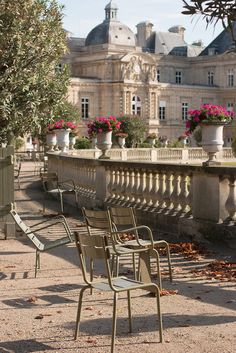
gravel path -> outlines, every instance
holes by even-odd
[[[29,241],[18,232],[16,239],[1,240],[0,277],[0,353],[29,353],[33,352],[60,353],[103,353],[110,352],[110,341],[112,310],[112,294],[97,291],[92,295],[86,293],[82,314],[81,333],[77,341],[73,340],[77,302],[80,288],[83,283],[74,244],[55,249],[42,255],[41,269],[36,279],[34,277],[34,260],[35,252]],[[195,259],[187,259],[181,253],[172,255],[174,274],[174,283],[170,283],[165,275],[166,264],[164,256],[162,262],[163,274],[163,285],[165,289],[178,291],[178,294],[161,296],[164,332],[164,343],[159,344],[155,311],[155,299],[145,292],[137,291],[132,295],[133,322],[134,330],[132,334],[128,334],[127,301],[124,295],[120,295],[118,305],[118,318],[116,352],[181,353],[234,353],[236,345],[236,294],[235,281],[223,281],[211,276],[198,277],[193,270],[204,268],[207,264],[219,258],[219,248],[207,255],[201,255]],[[30,163],[24,163],[21,179],[22,189],[16,192],[17,207],[20,214],[26,218],[30,216],[33,223],[42,213],[42,193],[38,176],[34,174],[34,166]],[[71,224],[75,225],[81,221],[81,214],[69,205],[66,209]],[[235,261],[233,250],[225,249],[221,256],[222,260]],[[58,202],[51,200],[48,204],[48,213],[57,212]],[[122,262],[123,272],[129,271],[131,262],[127,259]]]

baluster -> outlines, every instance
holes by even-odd
[[[139,170],[135,170],[134,173],[134,185],[133,192],[134,202],[135,206],[140,203],[140,199],[138,193],[140,182],[140,175]]]
[[[119,185],[120,191],[119,203],[120,205],[125,198],[125,194],[124,192],[125,186],[125,173],[123,169],[120,172],[120,181]]]
[[[165,180],[165,191],[163,195],[163,199],[165,202],[165,206],[168,212],[171,208],[171,204],[172,204],[171,200],[171,196],[173,191],[172,180],[172,172],[167,172]]]
[[[232,176],[229,177],[229,194],[226,202],[225,207],[229,215],[229,220],[235,222],[236,220],[236,177],[232,175]]]
[[[187,199],[189,191],[188,188],[188,175],[184,174],[181,174],[180,185],[179,203],[181,210],[181,211],[184,215],[187,211],[188,210],[187,205]]]
[[[193,181],[192,174],[189,174],[187,177],[187,184],[188,194],[186,198],[187,208],[187,212],[189,215],[192,214],[192,208],[193,192],[193,186],[192,179]]]
[[[180,209],[179,199],[180,191],[180,175],[176,174],[174,174],[173,177],[173,191],[171,197],[171,199],[173,203],[173,210],[175,213],[176,214]]]
[[[150,192],[152,199],[152,207],[156,208],[157,206],[158,208],[159,202],[158,192],[159,188],[159,173],[155,171],[152,174],[152,190]]]
[[[129,192],[130,176],[130,171],[127,169],[125,169],[124,184],[124,202],[126,203],[128,202],[130,197],[129,196]]]
[[[145,170],[141,170],[140,173],[140,184],[138,194],[139,192],[140,203],[140,207],[144,207],[146,204],[145,192],[146,188],[146,172]]]
[[[117,168],[114,169],[115,174],[115,178],[114,183],[112,189],[113,195],[114,193],[114,198],[113,198],[115,202],[119,197],[118,191],[119,179],[119,169]]]
[[[135,173],[133,169],[132,169],[130,173],[130,179],[128,195],[129,195],[129,204],[132,205],[135,201],[134,193],[135,185]]]
[[[146,186],[145,190],[146,204],[147,207],[152,207],[153,203],[152,192],[153,173],[152,171],[148,170],[146,173]]]
[[[164,196],[166,188],[165,178],[166,178],[165,172],[163,171],[164,172],[160,172],[159,177],[159,186],[158,193],[159,207],[159,211],[162,211],[165,207],[165,203]]]
[[[109,202],[113,203],[112,202],[115,197],[115,195],[113,189],[114,184],[115,180],[115,173],[114,169],[111,169],[110,172],[110,177],[109,182],[107,187],[108,189],[109,195],[110,193]]]

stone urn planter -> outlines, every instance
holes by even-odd
[[[125,143],[126,137],[119,137],[118,135],[118,144],[120,148],[124,149],[125,147]]]
[[[57,144],[59,148],[62,152],[66,152],[68,150],[69,146],[69,137],[70,129],[57,129],[53,131],[55,131],[57,140]]]
[[[50,152],[54,151],[54,149],[57,143],[57,138],[55,133],[53,132],[49,132],[51,133],[47,133],[46,136],[46,144],[49,149]]]
[[[202,135],[202,147],[205,152],[207,152],[208,156],[209,157],[207,161],[202,163],[204,166],[208,166],[221,164],[220,162],[216,160],[216,153],[222,150],[223,144],[224,144],[223,137],[223,129],[226,124],[227,126],[227,123],[221,122],[203,122],[199,125],[201,125]]]
[[[76,141],[76,137],[74,136],[69,136],[69,148],[70,150],[74,150],[74,146]]]
[[[97,137],[92,137],[91,142],[91,148],[93,149],[97,149]]]
[[[107,159],[111,158],[107,156],[107,152],[112,146],[112,131],[108,131],[110,132],[102,132],[97,134],[97,147],[102,151],[102,155],[98,158],[101,159]]]

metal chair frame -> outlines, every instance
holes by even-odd
[[[77,189],[73,180],[71,179],[60,181],[59,182],[57,173],[53,172],[45,172],[47,173],[42,172],[40,176],[41,176],[41,179],[44,191],[45,191],[43,207],[43,212],[45,212],[46,206],[46,199],[48,194],[51,195],[55,195],[59,197],[60,201],[60,208],[62,213],[64,213],[64,208],[63,195],[68,194],[74,194],[76,206],[78,206],[78,200]]]
[[[109,211],[110,217],[114,228],[118,232],[121,228],[124,232],[126,226],[138,228],[137,223],[137,219],[135,213],[135,209],[131,207],[109,207]],[[152,232],[150,228],[148,227],[150,231],[147,234],[149,235],[149,239],[141,239],[138,234],[138,229],[134,232],[135,240],[124,241],[125,243],[131,247],[147,247],[151,249],[165,249],[166,251],[168,264],[169,278],[172,283],[172,273],[170,253],[169,244],[164,240],[153,240]]]
[[[158,325],[160,342],[162,342],[163,338],[162,319],[160,305],[160,292],[158,286],[153,283],[146,283],[130,279],[124,276],[118,277],[111,277],[110,260],[111,255],[107,237],[100,234],[88,235],[75,232],[75,239],[83,275],[86,285],[81,289],[79,297],[76,321],[75,340],[77,339],[78,335],[81,316],[83,297],[85,290],[90,289],[97,289],[100,291],[108,291],[113,292],[113,311],[112,330],[111,353],[115,353],[116,320],[117,322],[117,308],[118,294],[125,291],[127,292],[128,304],[129,330],[132,333],[132,323],[131,300],[131,292],[134,290],[140,289],[149,291],[150,289],[155,292],[156,296],[155,301],[156,299],[158,321]],[[106,274],[107,278],[95,282],[94,280],[88,279],[86,264],[86,260],[94,261],[97,259],[105,261]]]
[[[16,211],[13,208],[10,213],[14,220],[17,225],[21,230],[31,241],[36,249],[35,268],[35,277],[37,276],[37,272],[40,267],[40,253],[73,242],[73,235],[66,220],[64,216],[62,215],[57,216],[52,219],[43,221],[33,225],[30,227],[24,222]],[[42,239],[42,232],[40,235],[38,231],[46,230],[50,228],[54,227],[57,225],[62,225],[62,236],[54,240],[49,241],[45,239]]]

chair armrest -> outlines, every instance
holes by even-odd
[[[134,233],[135,239],[140,247],[144,247],[141,243],[139,237],[139,236],[137,231],[141,229],[145,229],[146,230],[149,237],[149,238],[152,248],[154,247],[154,242],[153,238],[152,231],[148,226],[142,225],[140,226],[135,227],[119,230],[117,230],[110,233],[113,240],[114,239],[120,239],[119,236],[119,234],[121,234],[129,232],[134,231]],[[123,242],[120,240],[121,243],[126,243],[124,242]]]
[[[67,221],[65,224],[64,220],[58,220],[55,222],[54,220],[54,222],[49,224],[45,226],[40,227],[32,230],[34,231],[32,232],[38,232],[38,231],[50,228],[58,224],[62,224],[71,242],[75,239],[72,238],[72,234],[70,230]],[[46,221],[45,222],[41,222],[41,224],[45,223]]]
[[[59,181],[57,182],[58,186],[65,184],[65,183],[70,184],[70,182],[75,190],[76,187],[73,179],[69,179],[67,180]]]

